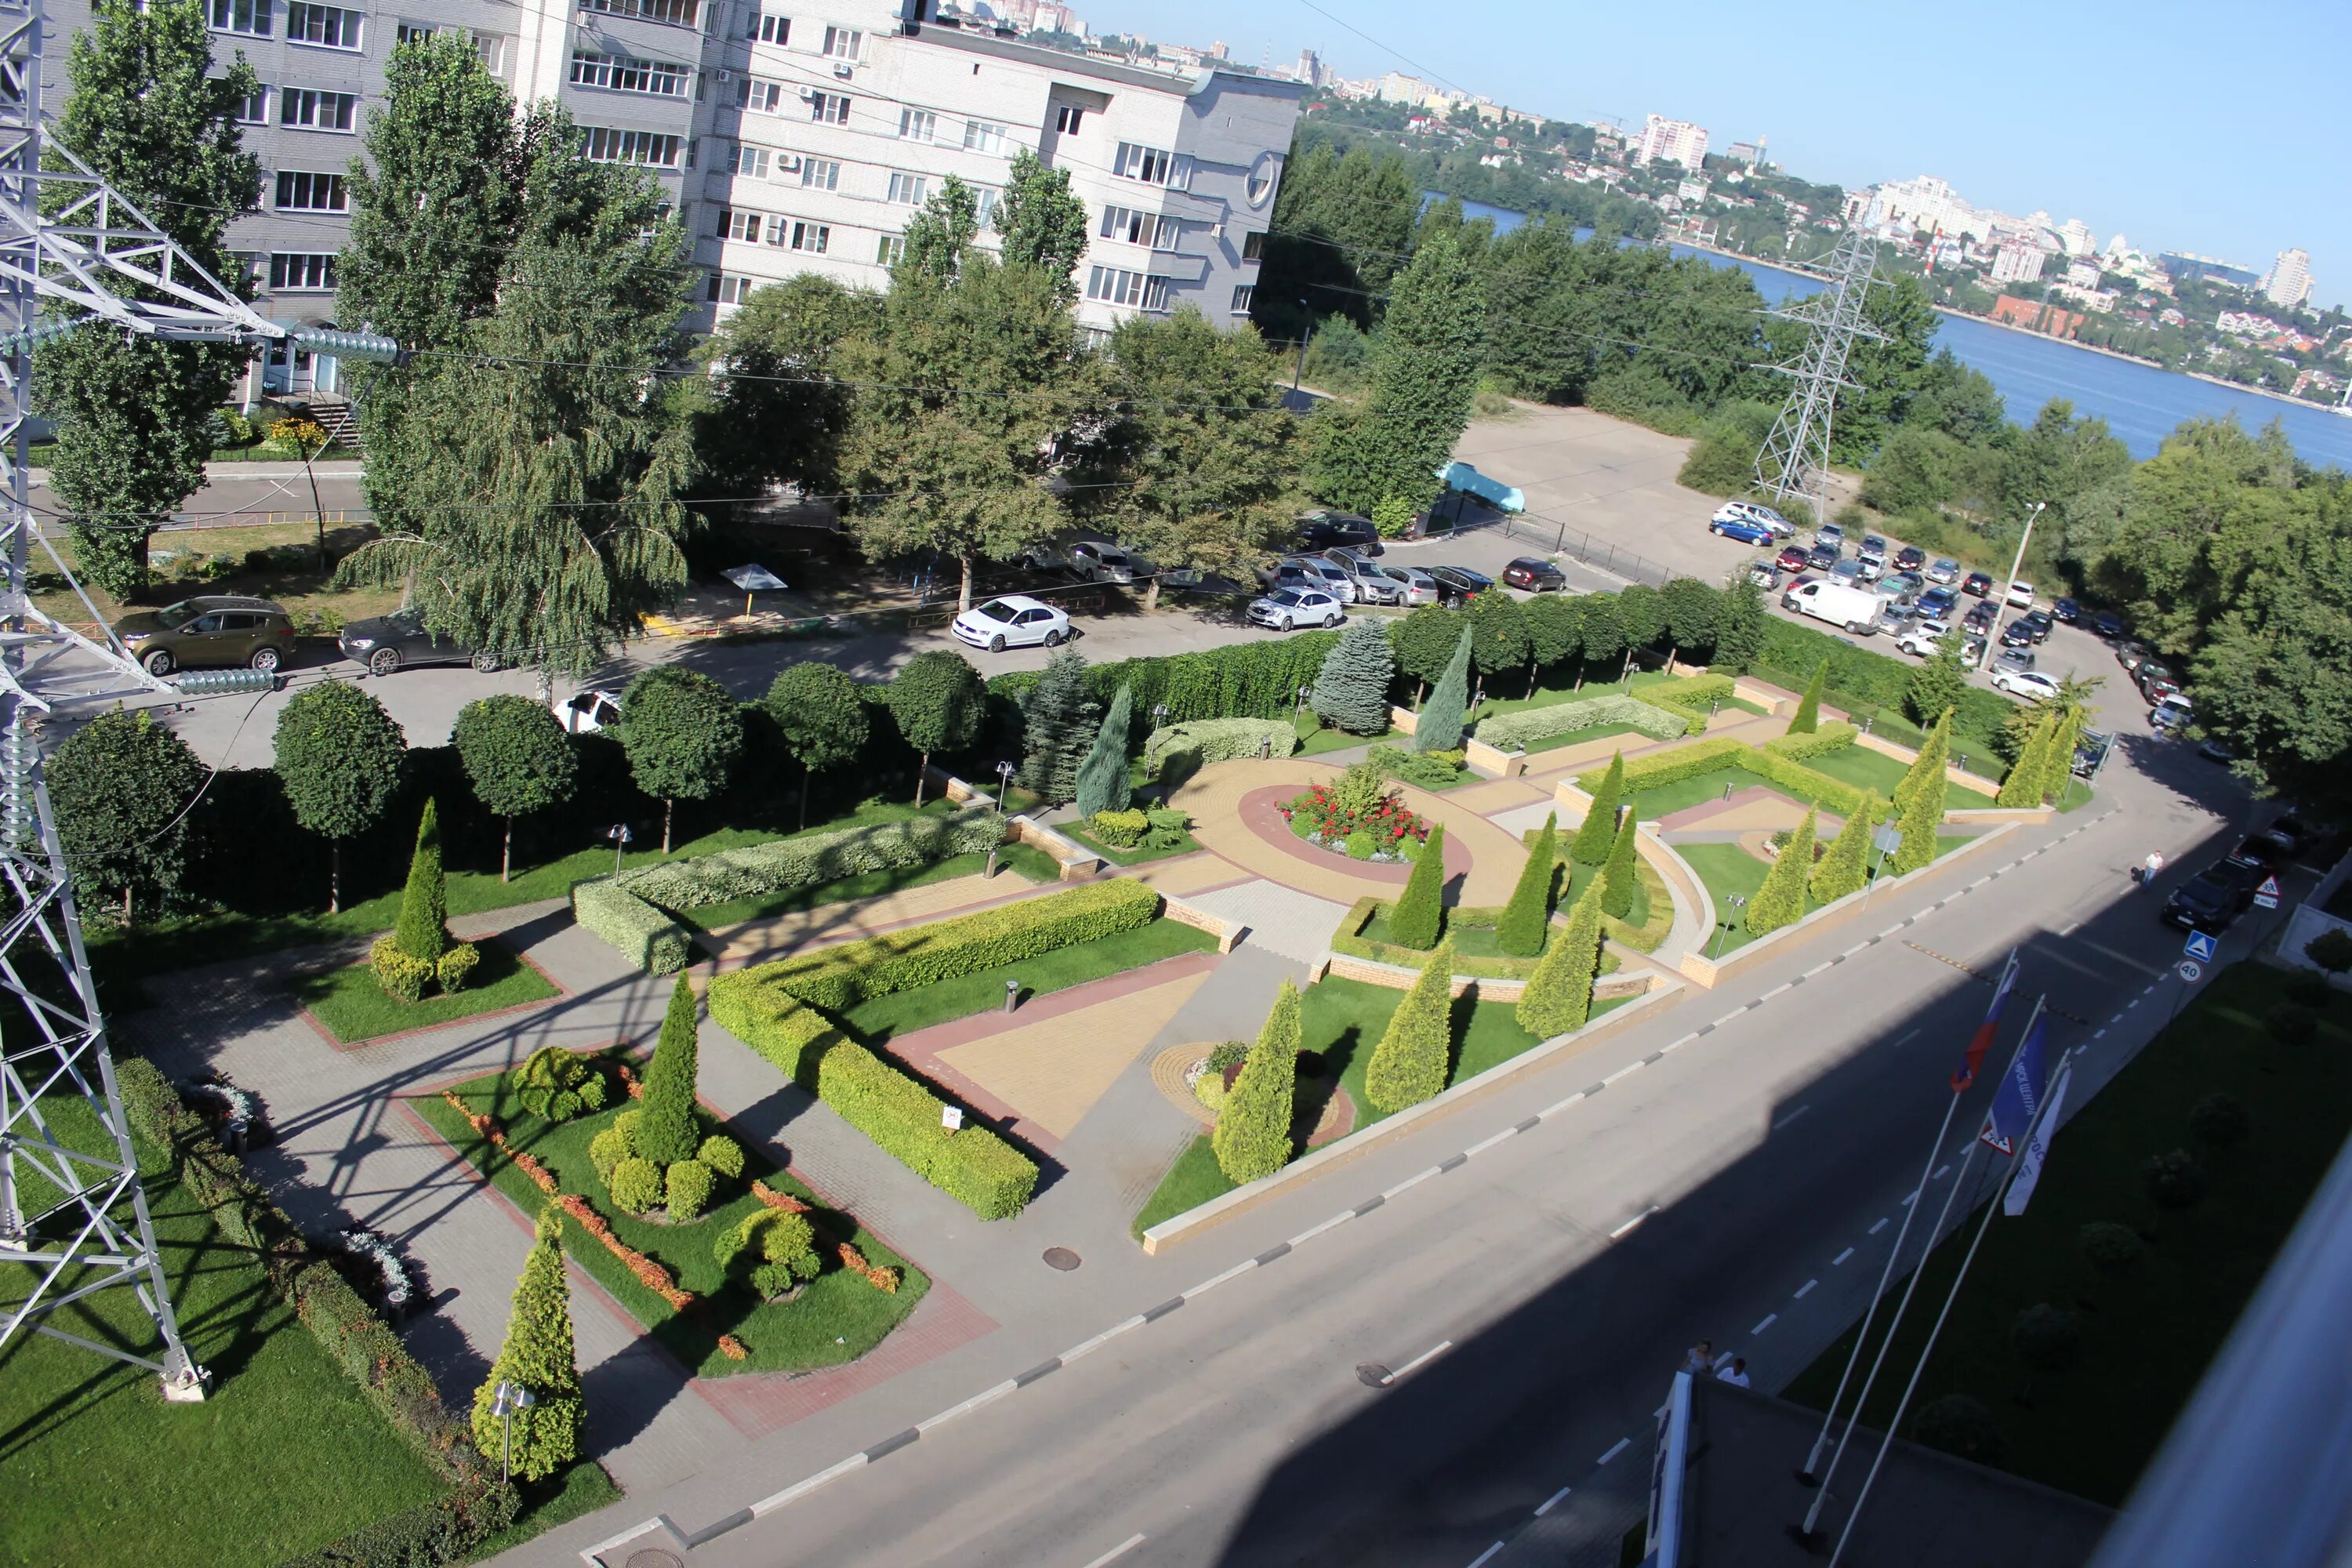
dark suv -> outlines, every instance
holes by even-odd
[[[1298,520],[1300,539],[1308,550],[1318,551],[1343,546],[1377,557],[1384,552],[1373,521],[1363,516],[1335,511],[1318,510],[1302,513]]]
[[[364,665],[375,676],[388,676],[406,665],[470,663],[478,671],[495,671],[500,664],[496,654],[467,650],[447,635],[435,632],[425,625],[423,609],[413,606],[383,616],[351,623],[339,637],[339,647],[344,658]]]
[[[2251,903],[2261,873],[2253,868],[2226,860],[2211,866],[2175,889],[2165,900],[2161,913],[2166,921],[2183,928],[2213,935],[2221,935]]]
[[[114,624],[113,634],[150,673],[161,678],[179,668],[247,666],[257,670],[276,671],[293,650],[295,635],[288,612],[276,603],[254,597],[233,595],[200,595],[152,611],[130,615]]]
[[[1437,587],[1442,606],[1455,607],[1465,605],[1479,595],[1495,587],[1495,580],[1474,570],[1463,567],[1441,565],[1430,568],[1429,574]]]

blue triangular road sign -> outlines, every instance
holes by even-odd
[[[2191,931],[2187,938],[2184,950],[2186,956],[2199,961],[2210,962],[2216,958],[2218,942],[2212,935],[2200,931]]]

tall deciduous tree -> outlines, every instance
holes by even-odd
[[[1357,735],[1379,735],[1388,731],[1390,719],[1389,691],[1396,665],[1388,633],[1382,623],[1364,616],[1353,619],[1324,659],[1309,698],[1312,708],[1326,725]]]
[[[1528,643],[1528,694],[1532,697],[1540,670],[1554,668],[1577,655],[1581,648],[1582,603],[1563,594],[1539,595],[1523,606]]]
[[[234,288],[238,268],[222,241],[227,224],[255,208],[262,174],[257,160],[241,149],[237,121],[260,81],[240,54],[216,76],[202,0],[152,0],[147,5],[107,4],[93,7],[88,28],[73,33],[66,54],[69,89],[57,118],[55,135],[216,278]],[[244,346],[173,342],[94,325],[47,342],[37,351],[35,382],[42,411],[57,423],[49,481],[70,514],[79,566],[86,577],[116,599],[132,597],[147,585],[147,541],[170,512],[204,483],[203,467],[212,450],[212,413],[224,402],[252,352]],[[61,192],[43,196],[52,205],[68,198]]]
[[[1417,710],[1431,683],[1438,679],[1454,657],[1462,634],[1463,621],[1460,612],[1425,604],[1401,619],[1387,623],[1398,667],[1416,683],[1414,703]]]
[[[630,683],[623,697],[620,738],[638,788],[665,801],[662,853],[669,853],[675,800],[705,800],[725,789],[745,744],[741,713],[734,699],[710,677],[669,664],[646,671]]]
[[[772,679],[764,700],[767,710],[782,735],[786,748],[803,770],[799,825],[805,829],[810,781],[814,774],[852,762],[868,742],[871,718],[856,682],[835,666],[811,660],[786,667]]]
[[[937,650],[917,656],[897,672],[887,689],[888,706],[903,739],[920,754],[915,805],[920,806],[931,753],[961,750],[977,739],[985,717],[986,689],[975,671],[961,657],[951,651]]]
[[[1034,267],[1055,280],[1065,299],[1074,300],[1077,292],[1073,272],[1088,242],[1088,219],[1084,203],[1071,192],[1069,170],[1047,167],[1025,146],[1014,155],[992,221],[1000,239],[1000,253],[1005,264]]]
[[[1723,601],[1723,593],[1704,583],[1685,576],[1670,579],[1660,595],[1667,636],[1675,653],[1705,655],[1716,648]]]
[[[1413,984],[1397,1006],[1367,1066],[1366,1096],[1375,1108],[1391,1114],[1427,1100],[1444,1089],[1451,1068],[1451,990],[1455,950],[1450,938],[1440,942]]]
[[[1554,880],[1558,870],[1557,813],[1550,814],[1530,847],[1521,872],[1497,927],[1497,945],[1507,954],[1533,957],[1542,952],[1550,916]]]
[[[141,904],[158,911],[176,898],[187,863],[187,810],[208,775],[204,764],[180,736],[156,723],[151,712],[101,712],[61,742],[44,773],[78,897],[87,916],[100,913],[104,901],[119,899],[121,921],[129,926]]]
[[[1725,590],[1717,622],[1716,663],[1744,672],[1753,668],[1762,656],[1769,615],[1760,585],[1742,574]]]
[[[340,910],[340,853],[342,841],[368,830],[380,820],[399,784],[405,753],[404,732],[373,697],[341,681],[330,681],[300,690],[281,710],[274,737],[274,767],[299,826],[331,841],[329,913]]]
[[[1226,1178],[1238,1185],[1272,1174],[1289,1160],[1297,1055],[1301,1043],[1300,998],[1295,983],[1286,976],[1257,1039],[1250,1050],[1219,1113],[1212,1137],[1213,1150]]]
[[[914,280],[943,287],[953,282],[960,275],[980,232],[977,195],[963,180],[950,174],[904,228],[901,252],[892,269],[894,288]]]
[[[556,1474],[579,1458],[586,1410],[576,1359],[568,1281],[560,1242],[563,1220],[551,1204],[541,1212],[534,1241],[512,1299],[509,1326],[500,1351],[474,1399],[471,1424],[477,1445],[484,1453],[510,1457],[515,1476],[534,1481]],[[508,1382],[530,1392],[532,1405],[503,1418],[495,1412],[496,1389]]]
[[[1473,653],[1474,629],[1465,624],[1461,630],[1454,652],[1429,699],[1418,716],[1412,750],[1422,752],[1454,750],[1461,746],[1469,694],[1468,670]]]
[[[1525,611],[1519,602],[1499,590],[1477,595],[1467,607],[1467,618],[1472,636],[1472,653],[1478,673],[1478,694],[1482,699],[1485,679],[1528,662],[1531,646]]]
[[[1959,637],[1948,634],[1913,673],[1906,691],[1905,709],[1914,722],[1923,725],[1934,724],[1937,717],[1957,705],[1967,688],[1970,665]]]
[[[703,483],[719,496],[757,496],[778,485],[794,485],[813,493],[836,489],[842,442],[851,424],[856,391],[835,378],[844,343],[854,334],[870,332],[880,313],[880,300],[810,271],[755,289],[719,325],[704,351],[714,374],[707,402],[696,413],[696,450]]]
[[[1087,676],[1087,661],[1073,648],[1053,653],[1046,667],[1023,700],[1024,762],[1016,778],[1020,784],[1054,806],[1071,801],[1078,795],[1080,769],[1093,747],[1101,725],[1101,707],[1094,700]]]
[[[1132,789],[1129,756],[1133,702],[1132,686],[1120,685],[1077,773],[1076,801],[1080,815],[1089,818],[1099,812],[1127,810]]]
[[[518,694],[499,694],[471,702],[459,711],[451,738],[478,800],[503,819],[500,880],[510,879],[513,818],[552,808],[571,798],[577,784],[578,759],[572,740],[546,707]]]

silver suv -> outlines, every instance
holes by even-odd
[[[1356,602],[1376,604],[1392,604],[1401,602],[1404,595],[1404,585],[1381,565],[1346,549],[1334,549],[1324,552],[1319,559],[1337,567],[1347,575],[1352,586]]]

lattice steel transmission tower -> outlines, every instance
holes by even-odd
[[[1844,374],[1853,345],[1859,338],[1883,342],[1885,335],[1867,324],[1863,312],[1869,288],[1885,280],[1875,273],[1876,239],[1858,230],[1850,230],[1822,261],[1830,277],[1829,288],[1798,306],[1774,309],[1768,313],[1811,327],[1806,346],[1794,361],[1772,367],[1792,380],[1790,390],[1756,461],[1757,489],[1778,500],[1802,499],[1812,508],[1818,521],[1828,520],[1827,476],[1832,417],[1838,392],[1861,389]]]
[[[16,1265],[0,1304],[0,1358],[20,1332],[40,1332],[157,1373],[167,1399],[201,1400],[205,1378],[181,1342],[126,1126],[62,847],[42,775],[40,721],[63,707],[173,689],[129,658],[38,524],[29,506],[27,398],[32,344],[68,331],[116,331],[166,338],[251,343],[292,337],[346,352],[391,358],[389,342],[352,334],[296,332],[266,320],[184,252],[137,208],[44,132],[42,110],[42,0],[0,0],[0,1264]],[[155,1330],[152,1345],[109,1344],[69,1331],[50,1320],[61,1309],[118,1289],[132,1291]],[[34,605],[27,582],[36,548],[68,585],[97,636],[86,637]],[[77,1101],[102,1129],[96,1148],[58,1110]]]

